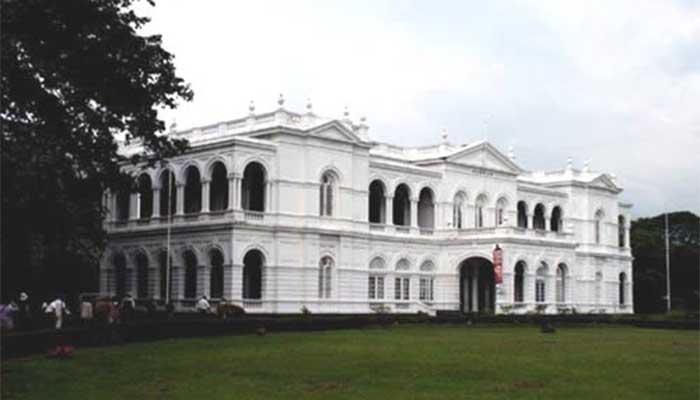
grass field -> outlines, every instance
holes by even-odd
[[[484,327],[428,326],[424,325],[311,333],[269,334],[265,337],[245,336],[174,340],[95,349],[79,349],[72,360],[51,360],[41,357],[3,362],[2,368],[2,399],[294,399],[298,398],[423,399],[525,399],[546,398],[569,399],[699,399],[699,337],[697,331],[672,331],[609,326],[601,327],[560,328],[555,334],[543,334],[535,327]]]

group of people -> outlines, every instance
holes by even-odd
[[[62,295],[49,302],[43,302],[38,310],[34,309],[26,292],[21,292],[17,299],[5,304],[0,304],[0,329],[5,330],[26,330],[52,327],[56,329],[63,329],[66,319],[73,315]],[[128,322],[134,318],[136,303],[134,297],[128,294],[120,300],[116,297],[107,297],[81,296],[79,304],[79,317],[83,326],[90,326],[96,323],[103,323],[108,325]]]

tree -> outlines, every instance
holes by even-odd
[[[105,214],[101,201],[104,190],[129,190],[134,187],[133,178],[120,171],[124,163],[144,161],[152,163],[186,150],[187,142],[162,135],[166,125],[158,117],[158,108],[176,108],[179,101],[190,101],[193,95],[189,87],[175,72],[172,55],[162,48],[160,35],[141,36],[138,31],[149,20],[133,13],[131,0],[89,0],[67,1],[39,0],[2,0],[1,72],[2,168],[2,293],[10,296],[21,290],[32,290],[37,296],[56,291],[69,292],[94,289],[97,265],[107,239],[101,223]],[[126,160],[118,152],[118,142],[115,136],[121,136],[125,142],[140,141],[144,151]]]
[[[641,218],[632,222],[631,231],[631,242],[634,259],[633,264],[634,278],[635,312],[666,312],[665,296],[666,291],[665,241],[664,214],[651,218]],[[700,218],[689,212],[675,212],[669,214],[669,238],[670,246],[672,308],[681,309],[698,310],[698,295],[700,275],[699,233]]]

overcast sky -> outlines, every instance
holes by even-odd
[[[245,116],[250,99],[255,101],[258,112],[274,110],[279,92],[286,96],[288,109],[301,111],[309,96],[317,114],[339,117],[347,104],[352,118],[367,117],[372,139],[408,145],[438,143],[442,126],[447,129],[451,143],[466,143],[486,137],[504,152],[514,145],[518,163],[526,170],[563,169],[569,155],[578,169],[589,159],[591,169],[614,173],[625,190],[622,199],[634,203],[634,215],[643,216],[686,208],[700,214],[700,1],[587,1],[579,4],[569,1],[510,1],[506,2],[392,1],[190,1],[160,0],[155,7],[138,5],[139,13],[153,17],[144,33],[162,33],[165,48],[174,54],[179,75],[190,83],[195,93],[193,102],[181,105],[175,113],[163,113],[168,123],[175,118],[180,129]]]

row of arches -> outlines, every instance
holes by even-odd
[[[163,250],[157,253],[156,261],[157,265],[149,266],[149,259],[145,253],[138,251],[134,257],[134,270],[136,287],[130,289],[135,290],[136,298],[156,298],[165,299],[173,296],[173,284],[174,278],[172,274],[173,259],[167,255],[167,251]],[[209,251],[207,257],[208,264],[202,266],[209,267],[209,290],[208,297],[217,299],[223,297],[224,287],[224,256],[219,249],[214,248]],[[184,274],[184,298],[195,298],[202,293],[197,293],[197,286],[200,264],[193,250],[186,250],[182,255]],[[112,256],[112,265],[115,276],[115,293],[119,298],[127,294],[129,275],[126,256],[122,252],[118,252]],[[156,279],[156,282],[151,283],[151,279]],[[150,274],[151,269],[156,273]]]
[[[526,201],[521,200],[517,204],[517,226],[525,229],[529,228],[541,230],[546,230],[548,229],[555,232],[559,232],[563,231],[563,215],[562,208],[557,205],[552,208],[548,216],[546,208],[543,203],[537,203],[533,208],[531,223],[529,220],[529,207]],[[549,227],[547,227],[546,220],[549,220]]]
[[[185,167],[183,172],[184,184],[182,199],[183,203],[182,207],[185,214],[195,214],[203,211],[204,201],[208,205],[207,210],[216,212],[232,208],[229,186],[232,184],[225,163],[218,161],[212,164],[210,168],[210,181],[203,181],[198,167],[191,165]],[[143,172],[136,180],[136,192],[140,200],[138,206],[138,216],[142,219],[147,219],[154,216],[154,209],[158,210],[158,216],[167,216],[176,214],[178,207],[178,190],[174,173],[171,168],[166,168],[158,176],[157,182],[158,186],[154,185],[149,174]],[[252,161],[245,167],[241,184],[240,199],[242,208],[246,210],[263,212],[265,208],[267,173],[264,166],[258,162]],[[122,191],[116,194],[116,213],[115,217],[117,221],[126,221],[130,215],[130,192]],[[154,193],[157,189],[159,199],[154,202]],[[203,190],[206,186],[209,195],[203,196]]]
[[[376,179],[370,182],[369,188],[368,213],[370,223],[386,224],[390,220],[393,225],[404,226],[411,226],[413,223],[412,218],[412,195],[410,187],[404,183],[399,184],[395,189],[391,203],[391,216],[387,215],[387,189],[385,185],[381,180]],[[420,190],[416,204],[417,209],[415,214],[418,219],[414,222],[418,227],[432,229],[435,225],[435,195],[433,191],[430,187],[425,187]]]

